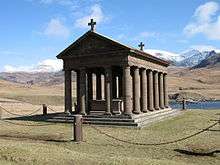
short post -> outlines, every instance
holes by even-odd
[[[83,141],[83,137],[82,124],[82,115],[74,115],[73,131],[73,137],[74,135],[73,141],[78,142],[79,142]]]
[[[183,98],[182,103],[182,110],[186,110],[186,102],[185,98]]]
[[[43,104],[43,115],[47,115],[47,105],[45,104]]]
[[[2,113],[3,115],[2,111],[2,108],[0,106],[0,121],[2,118]]]

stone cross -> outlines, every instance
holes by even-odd
[[[94,28],[96,24],[97,23],[93,21],[93,18],[92,20],[91,18],[90,23],[88,23],[88,26],[91,26],[91,31],[94,32]]]
[[[142,52],[145,45],[141,42],[138,46],[140,47],[140,50],[142,50]]]

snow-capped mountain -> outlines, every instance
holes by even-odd
[[[159,58],[161,58],[165,60],[169,61],[173,64],[179,66],[192,67],[199,64],[201,61],[207,58],[216,54],[216,53],[214,50],[210,51],[202,51],[195,49],[188,50],[178,54],[179,53],[174,53],[162,50],[150,49],[145,49],[144,51]]]
[[[161,58],[165,60],[175,62],[179,62],[183,60],[184,58],[179,54],[166,51],[162,50],[150,49],[146,49],[144,50],[147,54],[148,53],[155,56],[159,58]]]
[[[202,52],[198,50],[192,49],[194,50],[190,50],[180,54],[184,59],[183,60],[178,62],[177,65],[180,66],[192,67],[198,64],[203,60],[211,56],[216,54],[217,53],[213,50],[214,51],[202,51]]]

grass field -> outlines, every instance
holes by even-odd
[[[90,126],[85,125],[83,128],[84,138],[84,142],[78,144],[69,141],[72,137],[72,126],[67,124],[60,124],[38,127],[26,127],[5,123],[0,120],[0,165],[13,164],[47,164],[51,165],[70,164],[89,164],[131,164],[157,164],[159,165],[164,164],[168,165],[177,164],[184,165],[197,164],[201,165],[214,164],[220,164],[220,156],[218,152],[211,156],[196,156],[180,153],[178,151],[208,152],[220,150],[220,126],[218,125],[213,128],[213,131],[207,131],[199,135],[178,143],[160,146],[138,146],[119,142],[109,138],[102,134],[100,134]],[[206,127],[215,122],[210,120],[220,118],[220,114],[219,110],[195,110],[185,112],[183,115],[150,125],[142,129],[126,128],[104,127],[97,127],[107,133],[121,139],[135,142],[148,143],[156,143],[178,139],[194,133]],[[39,108],[45,103],[58,111],[64,111],[63,104],[63,85],[46,87],[36,86],[27,88],[22,85],[0,81],[0,105],[14,113],[23,114],[27,114]],[[12,121],[22,124],[36,124],[36,123],[21,121]],[[14,117],[7,113],[2,111],[2,117]],[[75,96],[75,87],[73,90],[73,96]],[[207,92],[207,90],[201,90],[201,92]],[[180,87],[175,84],[174,88]],[[213,95],[213,90],[209,92]],[[219,96],[218,91],[215,96]],[[42,111],[37,112],[42,114]],[[30,104],[24,102],[30,102]]]
[[[164,164],[168,165],[177,164],[184,165],[197,164],[201,165],[214,164],[220,164],[220,154],[217,153],[212,156],[196,156],[183,154],[174,150],[183,150],[197,152],[208,152],[216,150],[220,150],[220,126],[218,125],[212,128],[212,131],[207,131],[199,135],[178,143],[171,144],[160,146],[138,146],[116,141],[100,134],[90,126],[86,125],[83,128],[84,138],[84,142],[77,144],[73,142],[70,142],[72,126],[67,124],[61,124],[39,127],[24,127],[5,123],[0,120],[0,164],[49,164],[53,165],[58,164],[128,164]],[[101,130],[109,134],[122,139],[135,142],[150,143],[155,143],[173,140],[192,134],[214,123],[211,119],[218,119],[220,116],[219,110],[210,110],[206,111],[202,110],[192,110],[174,118],[159,122],[153,124],[141,129],[128,128],[98,127]],[[27,124],[34,124],[31,122],[18,121],[20,123]]]

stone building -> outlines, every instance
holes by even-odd
[[[57,56],[58,59],[62,59],[64,64],[65,78],[65,112],[72,112],[72,92],[71,77],[72,71],[75,71],[77,75],[77,104],[76,113],[87,115],[93,114],[106,115],[110,115],[112,116],[121,114],[121,116],[131,116],[146,113],[151,113],[155,111],[162,111],[169,108],[168,102],[167,83],[167,68],[169,64],[168,62],[158,58],[143,51],[143,43],[139,45],[141,49],[139,50],[122,44],[98,33],[94,31],[94,26],[92,26],[91,30],[87,32],[68,47]]]

